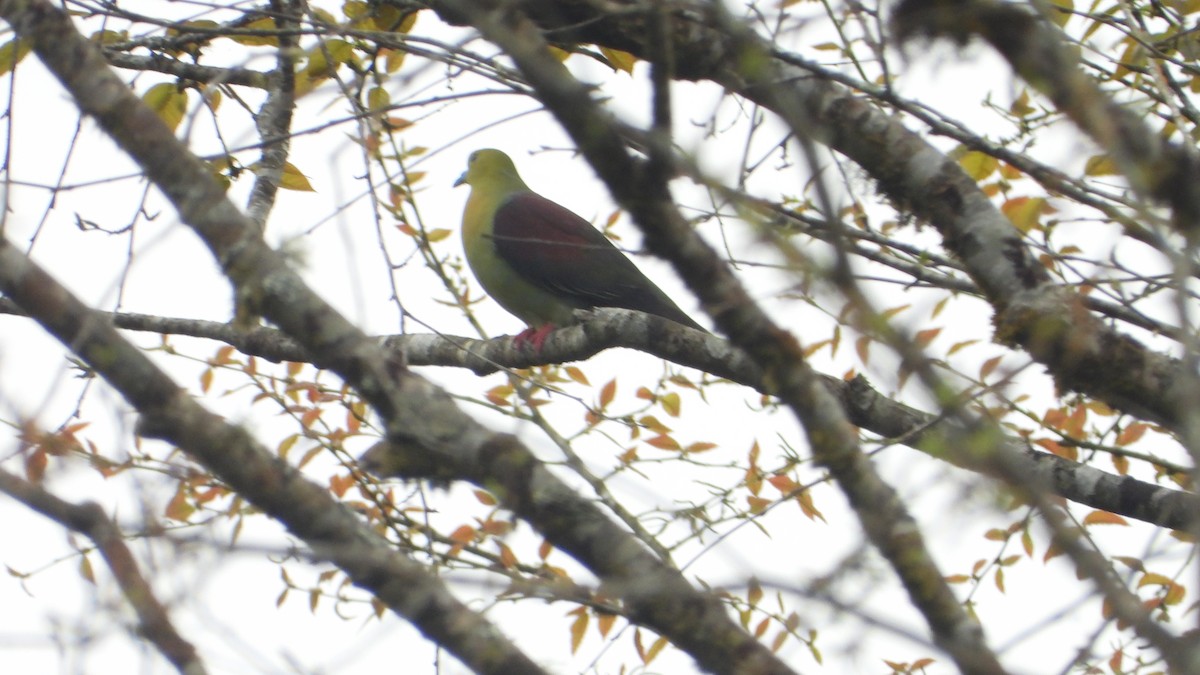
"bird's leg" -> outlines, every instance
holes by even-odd
[[[551,323],[546,323],[541,326],[536,328],[532,326],[528,327],[512,339],[515,347],[519,350],[527,342],[531,343],[535,353],[540,352],[545,341],[551,332],[555,330],[556,326]]]

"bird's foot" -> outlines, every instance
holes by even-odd
[[[527,328],[513,338],[514,347],[519,350],[527,343],[531,344],[535,353],[540,352],[545,341],[548,337],[550,333],[554,331],[556,327],[554,324],[548,323],[536,328],[531,326]]]

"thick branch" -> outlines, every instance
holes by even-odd
[[[773,325],[722,260],[692,231],[669,197],[665,173],[634,161],[627,153],[616,123],[550,53],[536,28],[507,5],[479,5],[458,0],[449,0],[444,4],[465,17],[512,58],[537,93],[540,101],[555,115],[621,205],[645,233],[647,248],[672,262],[723,332],[760,367],[773,393],[785,402],[803,425],[817,462],[830,471],[854,508],[870,540],[891,563],[918,609],[925,615],[936,641],[965,671],[983,673],[1004,672],[993,653],[986,647],[979,626],[967,616],[932,560],[916,525],[893,489],[882,480],[858,446],[856,434],[807,362],[793,336]]]
[[[707,3],[679,2],[673,6],[672,44],[678,78],[711,80],[777,113],[799,134],[808,135],[853,159],[876,180],[882,192],[934,225],[996,310],[997,338],[1021,346],[1050,369],[1061,389],[1082,392],[1121,410],[1178,429],[1182,411],[1188,409],[1179,361],[1152,351],[1135,340],[1104,325],[1084,307],[1078,295],[1053,284],[1012,225],[960,166],[893,118],[843,87],[770,55],[770,45],[741,27],[727,25]],[[630,52],[643,59],[652,57],[646,5],[621,1],[601,3],[588,0],[527,0],[507,4],[521,9],[556,41],[593,43]],[[463,23],[466,17],[459,3],[433,0],[429,4],[447,21]]]
[[[134,159],[211,250],[242,297],[256,301],[264,316],[301,342],[306,351],[357,389],[385,422],[390,442],[435,476],[464,477],[495,492],[505,507],[530,520],[552,544],[589,566],[631,609],[631,615],[681,646],[693,646],[692,654],[704,664],[723,664],[725,672],[748,666],[740,672],[789,672],[772,653],[729,618],[719,598],[696,590],[678,573],[645,551],[633,537],[613,525],[593,503],[574,493],[512,437],[490,433],[456,407],[449,394],[408,370],[321,300],[260,237],[255,226],[228,201],[203,164],[108,69],[97,49],[76,32],[67,17],[44,1],[0,1],[0,11],[64,85],[79,105]],[[182,397],[172,383],[155,380],[162,389],[148,400],[136,388],[128,392],[136,406],[146,409],[147,428],[203,458],[223,479],[231,471],[240,479],[233,487],[255,495],[260,485],[244,480],[238,460],[248,460],[252,443],[240,429],[227,428]],[[478,618],[455,617],[451,607],[415,612],[413,605],[401,603],[396,609],[474,668],[495,672],[536,672],[536,667],[492,632],[477,631],[474,642],[467,640],[472,629],[487,625]],[[337,560],[358,582],[399,602],[396,595],[408,589],[427,602],[423,589],[442,587],[413,578],[395,556],[384,559],[398,566],[394,575],[366,575],[357,558]],[[123,370],[95,357],[88,363],[122,390],[134,386]],[[328,518],[318,510],[312,518],[322,525],[315,534],[333,537]],[[299,528],[284,509],[266,508],[271,515]],[[36,303],[13,292],[10,296],[28,312]],[[76,349],[78,335],[70,331],[58,337]],[[163,410],[163,402],[179,403],[184,408]],[[0,250],[19,261],[10,246]],[[222,448],[220,456],[211,456],[211,448]],[[345,513],[330,506],[328,514]],[[120,362],[134,358],[122,352]]]

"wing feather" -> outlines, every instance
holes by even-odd
[[[518,192],[508,199],[495,211],[493,234],[495,248],[514,270],[529,282],[553,293],[567,303],[578,308],[613,307],[637,310],[657,315],[694,328],[701,328],[678,307],[599,231],[573,212],[533,192]]]

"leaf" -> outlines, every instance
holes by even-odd
[[[283,189],[298,191],[315,192],[307,177],[289,162],[285,162],[280,178],[279,187]]]
[[[155,112],[172,131],[176,129],[184,117],[188,103],[186,92],[180,91],[177,85],[173,83],[161,83],[151,87],[142,97],[143,102]]]
[[[802,513],[811,520],[815,520],[819,519],[823,522],[827,522],[822,513],[816,508],[812,498],[811,490],[805,489],[796,494],[796,500],[801,509]]]
[[[1097,155],[1089,158],[1086,163],[1084,172],[1086,176],[1095,176],[1118,175],[1120,172],[1115,163],[1109,155]]]
[[[28,455],[25,460],[24,466],[26,477],[31,483],[42,483],[48,463],[48,455],[45,447],[39,447]]]
[[[747,593],[747,603],[752,607],[756,607],[764,595],[764,592],[758,579],[752,576],[749,581]]]
[[[667,414],[673,417],[679,417],[681,410],[681,402],[679,394],[674,392],[670,392],[660,397],[659,402]]]
[[[599,402],[599,408],[602,410],[606,408],[613,400],[615,396],[617,385],[615,377],[602,387]]]
[[[225,36],[237,43],[248,46],[278,46],[278,38],[274,35],[264,35],[243,34],[247,32],[254,32],[273,33],[278,30],[274,19],[270,17],[264,17],[251,22],[241,27],[240,34]]]
[[[979,376],[979,380],[986,380],[988,376],[992,373],[1002,360],[1003,355],[999,355],[984,362],[980,369]]]
[[[647,444],[659,449],[673,451],[677,451],[681,450],[681,446],[679,444],[673,437],[664,434],[665,435],[656,436],[646,441]]]
[[[649,664],[663,649],[667,644],[667,639],[664,637],[659,637],[651,646],[647,653],[645,663]]]
[[[89,558],[85,555],[81,557],[79,568],[79,573],[81,577],[94,585],[95,581],[94,571]]]
[[[1131,444],[1135,442],[1141,438],[1150,427],[1146,423],[1136,422],[1126,427],[1118,436],[1115,442],[1116,446],[1123,446]]]
[[[599,632],[602,637],[607,637],[612,628],[615,624],[616,619],[616,615],[607,612],[597,611],[597,627]]]
[[[0,46],[0,74],[5,74],[13,71],[18,63],[28,54],[32,46],[32,42],[24,38],[19,38],[8,42]]]
[[[476,540],[477,530],[469,525],[462,525],[455,530],[450,536],[450,539],[461,544],[468,544]]]
[[[623,71],[630,75],[633,75],[633,67],[637,60],[633,55],[627,52],[606,47],[601,46],[600,51],[606,58],[609,64],[613,67],[615,71]]]
[[[1044,213],[1050,213],[1054,211],[1043,197],[1027,197],[1023,196],[1010,199],[1003,203],[1000,210],[1007,216],[1017,229],[1023,233],[1041,229],[1040,216]]]
[[[167,518],[181,522],[187,522],[195,510],[194,506],[188,502],[186,491],[183,484],[181,482],[175,494],[165,509],[164,514]]]
[[[426,233],[426,239],[431,243],[437,243],[449,237],[454,232],[448,228],[436,228]]]
[[[1127,526],[1128,522],[1122,517],[1118,515],[1104,511],[1096,511],[1089,513],[1083,520],[1084,525],[1097,525],[1101,524],[1114,525],[1123,525]]]
[[[369,112],[379,112],[385,109],[391,105],[391,100],[390,93],[382,87],[374,87],[368,92],[367,99],[367,108]]]
[[[584,607],[580,607],[570,613],[576,614],[576,618],[572,623],[570,630],[571,640],[571,650],[572,654],[576,653],[581,644],[589,622],[589,616]]]
[[[575,366],[566,366],[564,369],[565,374],[573,381],[586,386],[590,386],[590,383],[582,370]]]
[[[1049,15],[1050,19],[1061,28],[1066,24],[1073,14],[1074,10],[1074,5],[1073,0],[1050,0]]]
[[[989,176],[999,168],[999,161],[994,157],[985,153],[977,151],[969,151],[962,156],[959,160],[960,165],[973,180],[980,181]]]
[[[914,341],[918,347],[926,347],[939,335],[942,329],[940,328],[932,328],[919,331],[915,336]]]
[[[869,347],[871,340],[869,336],[860,336],[855,342],[856,353],[864,364],[868,363],[869,359]]]
[[[500,552],[500,564],[506,569],[512,569],[516,567],[518,563],[517,558],[510,548],[502,542],[497,542]]]

